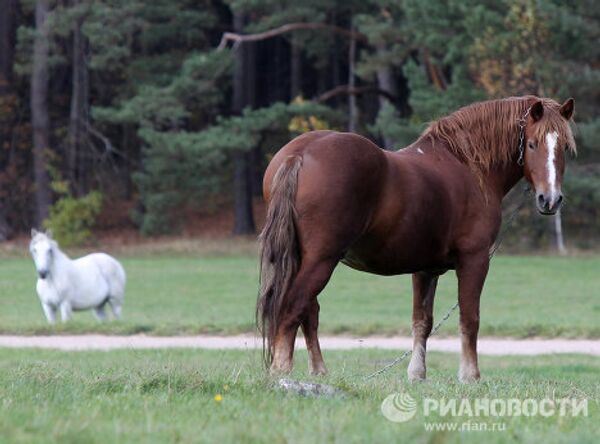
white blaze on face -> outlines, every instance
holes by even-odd
[[[548,181],[549,191],[551,198],[551,202],[554,202],[557,194],[556,185],[556,168],[555,161],[556,147],[558,136],[557,132],[546,133],[546,144],[548,156],[546,165],[548,177]]]

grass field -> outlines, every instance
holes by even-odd
[[[257,260],[251,255],[235,255],[146,254],[121,257],[128,275],[128,282],[123,321],[101,325],[97,323],[91,312],[75,313],[73,321],[64,326],[49,327],[44,319],[35,290],[36,277],[32,260],[25,257],[4,258],[0,262],[0,332],[28,334],[58,332],[152,333],[169,335],[189,333],[235,333],[252,331],[257,284]],[[500,256],[493,261],[482,299],[481,333],[485,335],[518,336],[600,337],[600,257],[534,257]],[[410,276],[382,277],[361,273],[340,265],[321,297],[321,332],[333,333],[374,334],[410,333],[412,298]],[[441,278],[436,300],[436,313],[439,317],[456,301],[456,280],[452,271]],[[458,329],[455,315],[439,333],[452,336]]]
[[[0,434],[3,442],[40,443],[120,443],[234,442],[301,443],[327,442],[502,443],[507,442],[536,443],[573,442],[595,444],[600,433],[599,409],[600,387],[598,380],[600,358],[578,356],[501,358],[481,357],[483,380],[479,384],[466,386],[456,383],[457,356],[431,353],[429,364],[429,381],[411,386],[405,383],[403,365],[375,380],[366,381],[362,376],[380,366],[390,358],[390,353],[378,351],[326,352],[331,375],[318,380],[345,390],[347,396],[332,398],[305,398],[277,391],[261,367],[259,352],[170,350],[66,353],[34,350],[0,350]],[[425,417],[422,407],[423,398],[439,399],[447,398],[556,399],[561,398],[588,399],[588,416],[440,417],[438,413]],[[398,391],[407,392],[419,403],[416,417],[405,423],[391,423],[380,414],[381,401],[388,395]],[[505,423],[506,431],[424,432],[425,423],[438,422],[463,423],[467,421],[483,424]],[[294,377],[306,379],[305,352],[299,352]]]

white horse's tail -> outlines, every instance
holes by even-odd
[[[126,278],[126,274],[124,269],[122,265],[116,260],[114,260],[115,276],[117,277],[110,283],[111,287],[111,297],[115,298],[120,298],[119,301],[122,302],[124,298],[125,290]]]
[[[109,288],[109,299],[120,304],[121,304],[124,298],[126,279],[126,274],[124,269],[120,263],[116,259],[109,255],[102,253],[96,253],[99,257],[98,264],[104,277],[107,281]]]

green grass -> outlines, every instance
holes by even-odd
[[[456,383],[457,356],[432,353],[429,358],[429,381],[411,386],[405,382],[405,366],[399,367],[376,379],[367,381],[361,376],[374,370],[392,357],[389,352],[375,351],[327,352],[325,357],[332,373],[316,380],[337,386],[347,393],[345,397],[327,398],[305,398],[277,391],[261,367],[259,352],[170,350],[97,352],[63,352],[32,350],[0,350],[0,434],[2,442],[23,443],[178,443],[206,442],[273,443],[355,442],[474,443],[554,443],[560,442],[595,443],[600,433],[598,401],[600,397],[600,359],[586,356],[558,356],[506,358],[481,357],[482,383],[467,386]],[[523,399],[563,398],[588,399],[588,416],[447,417],[423,416],[423,398],[470,399],[480,398]],[[418,416],[402,424],[388,422],[380,412],[380,404],[387,395],[398,391],[408,392],[418,403]],[[502,432],[424,432],[424,422],[451,422],[504,423],[507,430]],[[296,369],[291,377],[306,380],[305,351],[298,353]],[[213,399],[218,393],[224,397],[220,403]]]
[[[0,332],[7,333],[91,332],[124,333],[148,332],[154,334],[235,333],[252,331],[257,284],[257,261],[253,256],[235,255],[198,257],[165,254],[122,258],[128,277],[123,321],[99,325],[90,312],[76,313],[72,322],[64,326],[50,327],[46,324],[35,290],[36,277],[32,260],[24,258],[7,258],[0,261]],[[483,335],[518,336],[600,337],[600,301],[597,296],[600,285],[600,257],[532,257],[500,256],[493,261],[482,299],[481,331]],[[409,333],[412,302],[410,276],[382,277],[354,271],[340,264],[321,297],[321,331],[327,333],[382,334]],[[436,314],[438,318],[456,301],[456,280],[452,271],[441,278],[436,303]],[[451,336],[457,332],[457,318],[455,314],[439,333]]]

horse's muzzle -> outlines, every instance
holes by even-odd
[[[563,199],[563,195],[559,193],[556,197],[545,195],[547,194],[539,193],[537,196],[536,204],[539,212],[544,215],[554,215],[560,208],[562,204]]]
[[[48,275],[49,274],[47,270],[41,270],[37,272],[39,273],[38,274],[40,278],[41,279],[46,279],[46,278]]]

